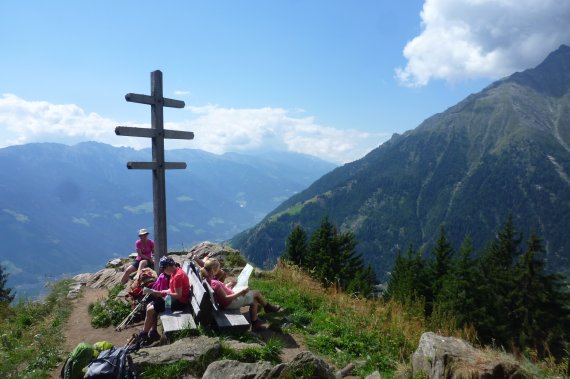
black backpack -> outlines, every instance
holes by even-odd
[[[91,362],[87,367],[87,371],[84,378],[127,379],[136,379],[136,374],[134,370],[132,359],[129,353],[135,350],[127,347],[113,348],[100,353],[98,357]]]

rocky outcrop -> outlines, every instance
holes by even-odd
[[[135,368],[138,372],[142,372],[150,366],[157,365],[168,365],[182,360],[190,363],[191,370],[200,373],[206,363],[211,362],[207,367],[202,375],[203,379],[223,379],[227,378],[240,379],[302,378],[314,378],[333,379],[339,377],[327,363],[310,352],[300,352],[291,362],[274,365],[269,362],[261,361],[253,363],[246,363],[233,360],[221,359],[222,349],[218,338],[199,336],[180,339],[169,345],[145,348],[131,354]],[[235,341],[223,341],[230,349],[239,350],[262,346],[255,343],[243,343]]]
[[[417,375],[423,372],[431,379],[453,379],[458,378],[507,379],[514,379],[523,378],[518,363],[513,359],[508,360],[502,359],[493,354],[475,348],[464,340],[452,337],[444,337],[428,331],[422,335],[417,349],[412,356],[412,364],[413,374]]]
[[[190,251],[188,252],[188,256],[194,255],[202,259],[209,258],[215,258],[219,259],[224,257],[230,253],[239,253],[238,251],[228,246],[210,242],[209,241],[205,241],[192,247]]]
[[[146,366],[153,365],[162,365],[171,364],[182,360],[197,364],[201,364],[201,362],[214,360],[221,355],[221,346],[218,339],[205,336],[199,336],[192,338],[182,338],[169,345],[141,349],[132,355],[134,365],[138,372],[142,372]]]
[[[73,278],[76,282],[83,283],[87,286],[94,288],[111,288],[120,282],[123,274],[122,270],[118,270],[113,268],[106,268],[94,273],[86,273],[77,275]]]

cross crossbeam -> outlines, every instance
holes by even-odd
[[[176,100],[163,97],[162,72],[157,70],[151,73],[151,96],[147,95],[128,93],[125,97],[125,101],[151,105],[151,129],[122,126],[118,126],[114,129],[117,136],[125,136],[144,137],[152,139],[152,162],[127,162],[127,169],[147,169],[153,171],[153,200],[155,253],[158,259],[167,254],[166,200],[165,187],[165,169],[186,169],[186,162],[165,162],[164,155],[164,139],[185,139],[190,140],[194,138],[193,132],[173,130],[164,130],[163,107],[184,108],[184,101]]]

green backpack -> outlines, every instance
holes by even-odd
[[[82,342],[77,345],[69,355],[64,365],[60,374],[60,379],[78,379],[83,378],[85,374],[83,370],[90,362],[98,356],[98,352],[94,345]]]

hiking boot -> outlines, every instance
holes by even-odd
[[[265,312],[268,313],[275,313],[279,311],[280,311],[281,308],[279,306],[273,305],[269,303],[267,303],[264,307]]]
[[[161,338],[160,334],[155,330],[151,330],[148,335],[147,342],[149,344],[150,344],[156,341],[159,341]]]
[[[264,329],[263,322],[258,318],[251,323],[251,327],[252,331],[259,331]]]

